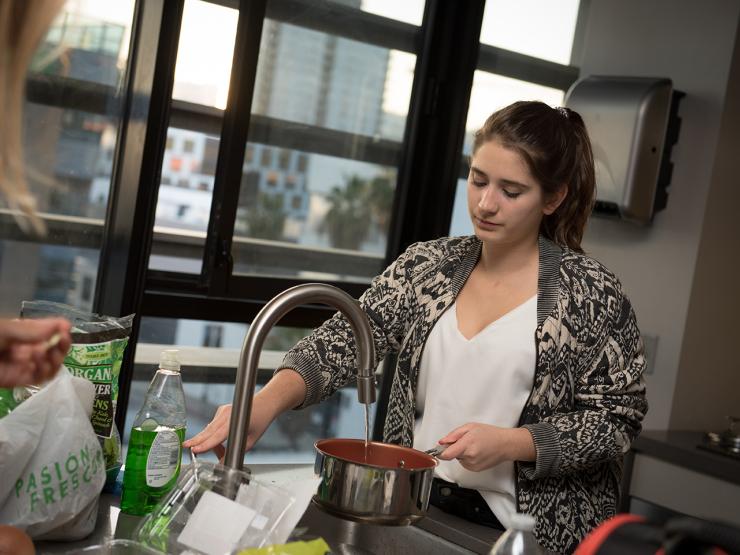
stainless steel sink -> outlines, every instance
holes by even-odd
[[[327,542],[334,554],[349,555],[379,555],[402,554],[406,555],[421,554],[426,555],[469,554],[474,552],[462,547],[417,526],[385,526],[354,522],[330,515],[311,503],[296,528],[306,528],[309,536],[320,536]]]

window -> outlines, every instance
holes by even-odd
[[[203,158],[200,162],[201,173],[212,176],[215,175],[218,155],[219,140],[211,136],[205,135],[204,140]]]
[[[7,315],[18,315],[22,300],[51,300],[91,310],[94,294],[111,180],[112,164],[121,120],[122,86],[128,63],[127,53],[134,8],[134,0],[121,0],[114,10],[107,10],[94,3],[67,3],[40,43],[28,76],[23,135],[29,168],[28,177],[30,187],[41,212],[54,214],[47,221],[48,234],[42,240],[22,233],[7,209],[0,207],[0,251],[2,255],[0,262],[0,311]],[[78,98],[96,98],[95,103],[82,103]]]
[[[82,281],[82,288],[81,297],[83,301],[88,302],[92,301],[92,295],[94,287],[94,283],[91,276],[83,276]]]
[[[207,324],[204,328],[204,332],[203,347],[215,347],[217,348],[222,346],[223,327],[218,324]]]
[[[559,0],[555,2],[548,0],[487,0],[480,40],[484,44],[493,46],[566,65],[570,63],[572,46],[579,6],[579,0]]]
[[[297,171],[301,173],[305,173],[307,171],[308,161],[308,156],[302,153],[298,155],[297,170]]]
[[[525,0],[521,2],[511,2],[503,0],[487,0],[481,33],[481,43],[492,45],[564,64],[569,63],[579,2],[575,0],[566,0],[561,3],[554,3],[543,0]],[[565,90],[507,77],[479,69],[475,73],[469,104],[463,153],[464,158],[471,153],[474,132],[481,127],[491,113],[518,100],[540,100],[552,106],[563,105]],[[463,176],[467,174],[467,166],[463,163],[457,186],[449,235],[468,235],[473,233],[467,207],[467,181]],[[534,33],[536,40],[519,32],[523,27],[541,31]],[[553,26],[554,21],[560,22]]]
[[[291,151],[282,148],[279,152],[279,159],[278,163],[281,170],[286,170],[289,168],[291,159]]]
[[[261,166],[266,168],[271,166],[272,162],[272,151],[268,148],[263,148],[261,154],[261,160],[260,162]]]
[[[188,411],[188,438],[205,427],[219,406],[233,401],[235,372],[242,343],[248,329],[248,325],[225,322],[209,322],[198,320],[143,317],[141,323],[140,337],[135,354],[135,363],[125,430],[130,429],[137,411],[143,404],[147,388],[159,361],[162,349],[179,348],[184,378],[183,383]],[[311,462],[315,458],[313,444],[318,437],[348,436],[359,437],[364,433],[362,407],[357,401],[356,389],[350,385],[329,401],[301,411],[287,411],[270,427],[250,455],[252,462]],[[265,384],[289,348],[310,332],[310,329],[275,326],[267,336],[258,367],[257,391]],[[204,453],[203,458],[213,458],[213,453]]]
[[[262,305],[287,283],[322,281],[336,283],[355,295],[382,269],[387,254],[403,247],[390,230],[407,227],[408,203],[393,203],[400,185],[399,198],[412,190],[407,177],[398,183],[400,163],[414,148],[415,133],[405,137],[411,92],[416,77],[423,0],[396,2],[381,0],[343,1],[269,0],[259,48],[254,82],[246,85],[252,97],[251,105],[236,100],[224,119],[237,17],[236,3],[186,0],[177,54],[169,135],[181,149],[166,153],[161,173],[175,183],[184,178],[193,188],[160,187],[156,215],[157,228],[149,265],[147,299],[154,302],[142,307],[144,315],[128,416],[132,417],[149,379],[140,369],[157,355],[145,355],[146,346],[176,345],[201,350],[191,360],[191,381],[185,384],[189,407],[196,406],[199,420],[189,423],[194,432],[205,425],[218,405],[232,401],[233,367],[247,325],[218,320],[250,321]],[[499,74],[495,60],[502,47],[478,42],[479,37],[469,36],[466,51],[480,47],[481,56],[469,105],[468,133],[480,125],[480,115],[523,95],[546,97],[548,102],[561,102],[563,88],[537,76],[541,65],[514,51],[505,55],[527,71]],[[330,434],[362,425],[350,390],[340,392],[336,406],[323,405],[300,422],[277,423],[259,445],[265,459],[309,456],[318,429]],[[219,144],[223,123],[237,121],[249,113],[247,141],[225,132],[226,145]],[[291,325],[314,326],[326,313],[312,307],[300,307]],[[205,252],[204,243],[212,247],[217,238],[230,244],[230,254],[219,246]],[[280,361],[262,364],[261,383]],[[472,18],[481,14],[461,3],[455,7]],[[219,156],[228,163],[219,172],[220,184],[214,180]],[[410,130],[419,130],[419,119],[435,117],[422,115],[407,123]],[[463,112],[465,100],[456,100],[450,114]],[[185,140],[192,141],[192,152],[185,155]],[[439,208],[445,213],[453,208],[446,200]],[[285,10],[297,2],[303,10]],[[210,318],[209,322],[188,320],[193,317]],[[221,229],[207,237],[214,223]],[[219,220],[209,221],[212,207]],[[298,338],[290,336],[286,350]],[[241,67],[255,67],[252,59]]]
[[[182,159],[181,159],[177,157],[171,157],[170,160],[169,165],[169,169],[174,172],[178,172],[181,170],[182,166]]]

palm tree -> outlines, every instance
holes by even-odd
[[[283,198],[278,195],[272,195],[264,193],[259,193],[257,199],[256,206],[251,206],[246,210],[245,219],[247,235],[254,238],[258,238],[276,240],[281,240],[282,238],[286,215],[283,209]]]
[[[328,196],[330,207],[324,219],[319,227],[319,232],[328,233],[331,246],[337,248],[358,250],[369,234],[371,219],[371,211],[367,202],[367,183],[357,176],[351,176],[344,187],[334,186]]]

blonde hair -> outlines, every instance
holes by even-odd
[[[45,234],[45,225],[36,212],[36,201],[29,191],[25,173],[22,140],[22,128],[26,75],[29,65],[38,45],[66,0],[0,0],[0,184],[0,188],[10,208],[21,213],[16,216],[19,226],[25,231],[31,230],[40,235]]]

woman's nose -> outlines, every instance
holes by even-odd
[[[498,208],[498,204],[496,201],[495,195],[490,185],[483,190],[477,206],[484,211],[493,213],[497,212]]]

